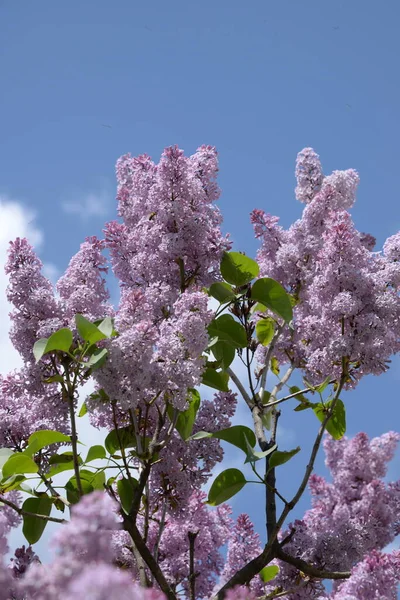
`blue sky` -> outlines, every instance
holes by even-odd
[[[294,200],[294,163],[298,150],[311,145],[320,154],[326,174],[334,169],[357,168],[362,179],[353,215],[359,229],[375,234],[380,248],[385,238],[400,229],[398,186],[400,121],[400,85],[398,72],[400,4],[395,0],[377,1],[275,0],[182,2],[85,0],[25,2],[0,0],[0,68],[2,87],[0,98],[1,145],[0,152],[1,242],[22,231],[43,239],[38,250],[50,276],[62,272],[86,235],[100,234],[104,222],[115,217],[115,161],[122,153],[149,153],[156,161],[165,146],[177,144],[190,154],[202,143],[216,145],[220,154],[221,209],[224,215],[224,230],[230,232],[236,247],[254,256],[257,249],[249,219],[250,210],[258,207],[280,216],[285,227],[300,215],[302,206]],[[372,436],[400,427],[399,393],[400,361],[395,359],[391,373],[379,378],[368,378],[346,397],[349,434],[364,430]],[[283,419],[282,448],[309,447],[317,425],[308,413],[293,413],[288,406]],[[260,495],[249,489],[235,499],[234,511],[249,511],[261,532],[264,516],[256,501]],[[303,453],[282,469],[283,489],[291,489],[307,461]],[[390,475],[399,478],[400,456],[392,465]],[[10,367],[5,352],[0,359],[0,372]],[[299,509],[308,506],[305,498]]]

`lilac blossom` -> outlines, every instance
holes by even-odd
[[[385,243],[383,254],[373,253],[374,240],[371,235],[358,233],[347,210],[354,204],[359,179],[355,170],[335,171],[329,176],[323,177],[318,156],[308,147],[299,154],[296,171],[298,183],[296,196],[306,204],[302,217],[287,230],[280,227],[276,218],[257,210],[251,214],[256,236],[263,242],[258,254],[261,274],[279,280],[295,297],[297,302],[294,308],[295,332],[285,331],[276,346],[276,356],[282,362],[292,361],[293,365],[304,370],[308,380],[317,384],[327,377],[339,378],[342,370],[342,358],[346,359],[348,367],[347,387],[354,386],[361,377],[368,374],[379,374],[387,370],[390,357],[399,351],[400,327],[400,269],[397,263],[398,233]],[[258,355],[261,364],[265,357],[266,348],[259,348]]]
[[[329,596],[329,600],[396,600],[398,597],[398,588],[400,581],[400,551],[395,551],[391,554],[385,554],[374,549],[369,555],[353,569],[351,578],[347,581],[336,586],[336,590]]]
[[[102,254],[105,244],[94,236],[88,238],[82,243],[79,251],[71,260],[65,273],[58,281],[56,287],[63,305],[65,317],[71,321],[77,313],[82,313],[91,321],[111,314],[111,307],[108,302],[109,294],[106,288],[104,276],[107,272],[106,259]]]
[[[9,276],[9,283],[7,289],[7,299],[14,307],[11,315],[12,325],[10,333],[10,340],[26,362],[33,361],[32,349],[37,337],[37,332],[44,323],[49,320],[59,319],[61,315],[59,304],[55,298],[52,286],[49,280],[43,276],[41,272],[42,266],[41,262],[26,239],[17,238],[14,242],[10,243],[5,271]]]
[[[262,549],[259,535],[254,530],[253,524],[246,513],[239,515],[231,533],[228,545],[227,557],[220,581],[221,586],[229,580],[237,571],[251,560],[261,553]],[[264,587],[260,577],[255,577],[250,583],[250,590],[256,595],[263,595]]]

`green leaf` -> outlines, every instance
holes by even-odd
[[[269,460],[269,470],[279,466],[287,462],[300,451],[300,446],[290,451],[275,451],[272,455]]]
[[[57,454],[50,457],[49,462],[52,466],[47,475],[50,478],[64,471],[70,470],[74,470],[73,455],[72,451],[68,451],[59,455]],[[82,464],[82,460],[80,456],[78,456],[78,462],[80,466]]]
[[[236,299],[236,295],[229,284],[224,282],[216,282],[211,285],[209,291],[210,295],[220,302],[222,304],[230,302]]]
[[[31,435],[28,440],[28,445],[24,452],[30,456],[32,456],[45,447],[51,445],[55,443],[71,443],[71,437],[60,432],[53,430],[39,430]]]
[[[207,503],[212,506],[216,506],[224,502],[233,496],[241,490],[247,482],[243,474],[240,470],[233,468],[224,471],[217,476],[212,485],[209,492]]]
[[[84,364],[88,367],[93,371],[101,367],[105,362],[107,357],[108,351],[105,347],[101,349],[99,348],[90,356],[89,360]]]
[[[279,572],[279,566],[277,565],[272,565],[264,567],[259,574],[263,582],[266,583],[272,580],[276,577]]]
[[[200,405],[201,400],[199,392],[194,389],[189,389],[189,399],[188,397],[189,407],[185,411],[181,411],[177,419],[175,427],[183,440],[186,441],[190,437]],[[172,422],[174,409],[170,404],[168,407],[168,416]]]
[[[83,403],[79,411],[78,416],[79,417],[83,417],[88,412],[86,402],[83,402]]]
[[[224,341],[236,348],[245,348],[247,345],[247,337],[245,328],[230,315],[225,314],[213,320],[208,327],[208,332],[211,338],[217,337],[219,341]]]
[[[329,384],[331,378],[329,375],[321,384],[316,387],[315,388],[316,391],[322,394],[325,390]]]
[[[318,405],[316,403],[312,403],[307,401],[303,402],[301,402],[298,406],[293,409],[296,412],[298,412],[306,410],[310,408],[314,408]]]
[[[300,388],[297,386],[291,386],[289,389],[290,393],[293,394],[300,392]],[[298,394],[298,395],[294,397],[301,402],[308,402],[304,395],[302,394]]]
[[[114,332],[114,328],[113,319],[110,317],[106,317],[98,324],[98,328],[107,338],[111,338],[113,336]]]
[[[326,428],[335,440],[341,439],[344,435],[346,431],[346,416],[344,403],[339,399],[338,399],[333,410],[333,413],[327,423]],[[320,421],[321,423],[325,420],[327,412],[332,405],[332,400],[324,404],[320,403],[314,408],[314,412]]]
[[[225,392],[229,391],[228,383],[229,379],[229,375],[222,371],[217,371],[211,368],[206,368],[203,374],[202,379],[203,384],[217,390]]]
[[[82,481],[86,481],[96,490],[104,490],[105,478],[105,474],[104,470],[91,471],[87,469],[80,469],[80,477]]]
[[[15,453],[7,460],[3,466],[2,471],[3,478],[10,477],[17,474],[34,473],[38,472],[38,465],[27,455],[23,453]]]
[[[276,443],[270,448],[266,450],[261,452],[259,451],[254,451],[254,450],[248,442],[246,436],[247,448],[247,454],[246,458],[245,463],[254,463],[257,461],[262,459],[271,454],[275,451],[277,447]]]
[[[103,446],[99,445],[95,445],[91,447],[90,446],[85,462],[86,463],[93,461],[93,460],[102,459],[106,458],[106,452]]]
[[[75,314],[75,320],[78,332],[82,339],[90,343],[90,344],[94,344],[99,341],[107,338],[107,336],[93,323],[88,320],[81,314]]]
[[[75,475],[65,484],[67,498],[70,503],[75,504],[80,501],[80,496],[77,485],[77,481]],[[94,491],[94,486],[86,479],[81,477],[81,484],[82,490],[84,495],[88,494]]]
[[[125,478],[117,480],[117,489],[120,499],[122,508],[126,514],[129,514],[132,506],[135,491],[138,486],[138,481],[134,478],[129,479]]]
[[[267,307],[264,305],[260,303],[256,303],[250,310],[250,313],[253,314],[258,312],[263,313],[267,310]]]
[[[53,465],[54,464],[61,464],[68,463],[73,461],[73,451],[69,451],[62,454],[58,454],[52,455],[49,459],[49,464]]]
[[[220,267],[222,276],[227,282],[236,286],[237,287],[242,286],[248,283],[253,279],[259,275],[259,266],[254,260],[238,252],[224,252]]]
[[[235,348],[228,343],[219,341],[212,345],[211,350],[214,356],[218,362],[220,362],[222,369],[226,369],[230,366],[234,359],[235,355]]]
[[[53,351],[60,351],[68,353],[73,341],[73,335],[71,330],[67,328],[63,328],[53,333],[49,338],[43,338],[39,340],[34,344],[33,351],[34,356],[37,362],[46,354]]]
[[[256,438],[254,432],[249,427],[241,425],[235,425],[230,427],[213,433],[212,437],[225,441],[241,449],[247,454],[247,449],[246,438],[251,446],[254,447],[256,444]]]
[[[263,318],[256,322],[256,333],[257,339],[263,346],[268,346],[273,338],[275,329],[274,322],[273,318],[267,317],[268,318]]]
[[[132,426],[126,426],[118,429],[118,433],[115,429],[110,432],[107,436],[104,442],[105,447],[110,454],[112,455],[121,449],[120,442],[123,448],[136,447],[136,437]]]
[[[252,299],[256,300],[269,308],[273,312],[281,317],[288,323],[293,320],[293,312],[290,297],[281,284],[270,278],[260,278],[252,285],[251,295]]]
[[[19,489],[22,482],[26,480],[25,476],[21,474],[17,474],[19,475],[14,475],[8,478],[1,481],[0,484],[0,493],[2,494],[11,491],[15,489]]]
[[[38,518],[31,516],[23,515],[23,533],[29,544],[34,544],[39,541],[47,524],[47,520]],[[29,498],[25,500],[22,506],[22,510],[28,512],[48,516],[50,515],[52,506],[52,499],[46,495],[40,495],[39,497]]]
[[[271,367],[270,367],[273,374],[277,376],[279,375],[280,371],[279,363],[276,357],[272,357],[271,360]]]

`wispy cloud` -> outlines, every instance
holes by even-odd
[[[90,192],[74,199],[63,201],[61,204],[62,209],[66,214],[75,215],[84,220],[99,217],[104,217],[109,211],[111,203],[111,196],[106,190],[95,192]]]
[[[9,337],[10,320],[8,316],[11,307],[6,298],[6,290],[8,282],[8,278],[3,270],[7,259],[7,251],[9,246],[9,242],[17,237],[25,237],[37,248],[42,243],[43,237],[42,233],[35,224],[35,214],[20,203],[5,196],[0,196],[0,312],[2,316],[0,320],[0,373],[4,374],[15,368],[21,367],[21,358],[10,342]]]

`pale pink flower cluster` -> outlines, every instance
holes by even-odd
[[[283,362],[290,360],[303,370],[310,382],[321,382],[327,377],[340,377],[343,357],[347,360],[349,376],[346,385],[351,386],[368,373],[379,374],[386,370],[391,356],[400,350],[400,286],[399,233],[388,239],[381,255],[372,252],[375,241],[371,235],[358,233],[347,210],[354,204],[359,177],[354,170],[335,171],[329,176],[323,175],[318,155],[308,147],[298,155],[296,172],[298,184],[296,190],[297,198],[306,203],[302,217],[286,231],[278,225],[278,219],[258,210],[252,212],[252,220],[256,235],[263,243],[257,255],[262,275],[277,279],[293,294],[297,302],[294,308],[294,333],[287,331],[276,348],[277,357]],[[260,348],[259,356],[261,363],[266,349]]]

